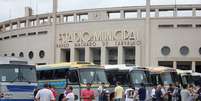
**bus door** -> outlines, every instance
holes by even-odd
[[[73,87],[73,91],[75,95],[75,99],[80,99],[81,87],[80,86],[79,79],[78,70],[76,70],[72,69],[74,70],[70,70],[67,72],[66,79],[66,85],[72,86]]]

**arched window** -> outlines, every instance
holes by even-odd
[[[40,58],[44,58],[45,54],[46,53],[42,50],[40,50],[39,55]]]
[[[30,60],[31,59],[34,57],[34,54],[31,50],[28,55]]]

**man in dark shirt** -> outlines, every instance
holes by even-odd
[[[169,84],[169,87],[167,91],[168,93],[168,101],[172,101],[172,97],[174,89],[172,85],[173,84]]]
[[[163,94],[161,90],[161,85],[158,85],[155,93],[156,99],[156,101],[163,101]]]
[[[145,83],[141,83],[141,87],[138,91],[139,99],[139,101],[145,101],[146,97],[146,90],[144,84]]]

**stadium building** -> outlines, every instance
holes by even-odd
[[[92,9],[76,10],[60,12],[55,11],[52,13],[36,15],[32,15],[32,11],[31,8],[26,8],[25,17],[8,20],[0,23],[0,56],[13,56],[28,58],[32,64],[46,64],[67,61],[88,61],[103,65],[106,64],[120,64],[124,63],[129,64],[134,64],[144,66],[157,66],[157,65],[183,69],[191,69],[200,73],[201,71],[201,5],[196,4],[194,5],[168,5],[136,6],[122,7],[104,8]]]

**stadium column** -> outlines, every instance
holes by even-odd
[[[177,62],[175,61],[173,61],[173,68],[177,69]]]
[[[101,47],[101,65],[103,65],[107,64],[107,57],[106,59],[107,52],[106,47]]]
[[[195,72],[196,71],[196,67],[195,69],[196,65],[195,61],[192,61],[192,71]]]
[[[145,66],[150,66],[150,62],[151,58],[150,60],[151,56],[150,58],[151,54],[151,40],[150,35],[151,37],[150,33],[151,35],[150,30],[150,0],[146,0],[146,19],[145,23],[146,27],[145,34],[145,42],[144,40],[145,44],[145,57],[144,55],[145,61]]]
[[[143,61],[141,57],[142,57],[142,51],[141,53],[142,47],[141,45],[137,45],[139,46],[135,46],[135,65],[140,66],[142,66],[142,61]]]
[[[85,61],[87,62],[91,62],[90,59],[90,48],[89,47],[85,47]]]
[[[118,64],[123,64],[123,59],[124,61],[123,56],[124,58],[123,54],[124,56],[123,47],[122,46],[118,46]]]
[[[75,49],[76,48],[72,47],[70,49],[70,62],[74,62],[75,60]]]

